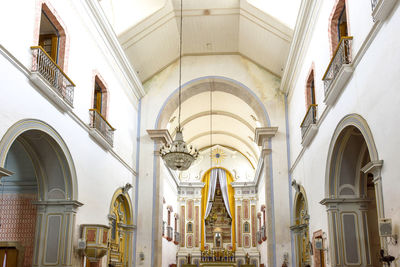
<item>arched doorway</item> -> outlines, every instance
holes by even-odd
[[[381,246],[378,228],[378,218],[383,216],[383,201],[381,192],[380,171],[382,163],[378,158],[371,132],[365,120],[358,115],[353,114],[346,117],[340,122],[334,134],[328,155],[326,197],[321,203],[327,206],[330,238],[331,255],[333,266],[359,265],[364,266],[383,266],[379,259],[379,253]]]
[[[108,256],[108,264],[115,266],[132,266],[132,241],[134,229],[132,219],[132,205],[130,199],[130,197],[127,192],[130,187],[125,186],[124,188],[120,188],[114,193],[110,207],[110,212],[108,216],[110,223],[110,248]]]
[[[11,172],[10,176],[2,178],[2,201],[1,218],[9,218],[2,221],[0,231],[1,240],[0,244],[1,248],[14,247],[22,259],[17,260],[17,266],[72,266],[72,252],[73,234],[76,210],[82,204],[76,201],[76,176],[71,156],[64,142],[55,130],[45,123],[37,120],[23,120],[12,126],[3,137],[0,143],[0,166]]]
[[[299,192],[297,192],[295,196],[294,209],[294,214],[295,224],[290,227],[294,234],[295,238],[295,243],[296,265],[298,267],[302,267],[311,266],[311,246],[309,232],[309,223],[310,217],[308,211],[308,207],[306,195],[303,187],[299,185]]]

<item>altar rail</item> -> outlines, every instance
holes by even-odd
[[[231,251],[202,251],[201,256],[201,262],[234,262],[236,261],[236,257],[235,252]]]

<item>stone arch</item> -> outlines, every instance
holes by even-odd
[[[226,77],[218,76],[205,76],[189,81],[182,85],[182,102],[193,96],[210,90],[210,84],[213,84],[213,91],[220,91],[230,93],[245,101],[255,112],[261,123],[261,127],[271,126],[269,117],[266,109],[264,105],[255,93],[245,85],[235,80]],[[174,90],[174,91],[164,102],[157,117],[155,125],[155,129],[159,129],[166,126],[168,121],[176,107],[178,106],[178,99],[179,87]]]
[[[32,149],[42,144],[47,146],[48,150],[55,158],[56,162],[60,164],[60,168],[58,173],[62,175],[62,177],[57,177],[63,180],[64,185],[64,197],[61,199],[70,200],[78,200],[77,180],[74,162],[66,144],[62,138],[55,129],[43,121],[32,119],[24,119],[16,123],[9,128],[3,137],[0,142],[0,166],[5,167],[6,158],[11,146],[17,138],[21,138],[25,140]],[[52,198],[52,190],[55,196],[57,192],[50,188],[49,191],[45,191],[46,185],[49,181],[47,175],[38,175],[39,193],[39,200],[48,200]],[[45,171],[49,162],[36,162],[40,167],[40,171]],[[40,135],[40,138],[43,139],[41,143],[26,140],[35,138],[35,135]],[[38,158],[39,155],[35,155],[34,158]],[[54,197],[59,199],[60,195]]]
[[[24,265],[47,266],[72,266],[73,246],[76,210],[82,204],[77,201],[78,194],[75,167],[70,153],[64,141],[54,128],[42,121],[31,119],[24,119],[11,126],[0,141],[0,166],[5,169],[12,167],[17,173],[1,179],[6,182],[6,191],[10,199],[21,199],[25,205],[21,205],[19,201],[10,204],[18,214],[3,225],[16,225],[14,232],[18,234],[20,228],[29,230],[31,234],[29,241],[25,241],[25,236],[20,236],[23,245],[30,252],[25,254]],[[29,190],[29,197],[24,193],[26,189],[24,183],[27,176],[35,180],[35,186]],[[14,234],[10,232],[2,237],[6,240],[11,239],[16,242]],[[29,176],[20,175],[26,166],[29,166]],[[29,213],[24,210],[26,205],[30,207]],[[23,157],[29,160],[24,161]],[[14,182],[23,182],[18,184]]]
[[[326,168],[325,187],[325,198],[320,202],[327,207],[331,254],[333,266],[353,265],[372,266],[380,266],[378,255],[380,250],[384,247],[384,243],[378,234],[378,219],[384,217],[382,186],[380,171],[383,163],[379,158],[371,131],[365,119],[357,114],[349,114],[340,121],[334,132],[329,148]]]
[[[332,172],[332,170],[337,162],[338,142],[342,138],[343,130],[348,127],[354,127],[359,130],[363,137],[365,141],[369,154],[371,162],[375,162],[379,161],[378,153],[376,147],[373,137],[372,133],[365,119],[357,114],[349,114],[342,119],[337,126],[335,130],[330,143],[328,152],[326,169],[325,178],[325,197],[328,198],[335,195],[335,189],[334,178]]]

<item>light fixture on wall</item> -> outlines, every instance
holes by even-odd
[[[175,139],[172,143],[165,144],[161,146],[160,150],[160,154],[162,158],[168,167],[174,170],[182,171],[187,170],[198,156],[198,150],[191,145],[187,145],[183,139],[181,124],[181,98],[182,76],[182,33],[183,11],[182,7],[183,5],[181,0],[180,5],[181,8],[180,13],[180,30],[179,63],[179,101],[178,126],[176,130],[176,134]]]

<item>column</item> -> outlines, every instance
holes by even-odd
[[[269,142],[272,137],[274,137],[278,129],[277,127],[262,127],[260,128],[256,128],[255,133],[255,137],[254,139],[258,146],[262,147],[260,158],[263,160],[263,169],[265,177],[265,185],[266,215],[269,223],[266,228],[267,234],[267,250],[268,266],[273,266],[276,261],[276,257],[274,249],[275,245],[274,240],[275,233],[274,232],[274,211],[272,205],[274,196],[272,194],[273,189],[272,186],[272,182],[270,174],[271,168],[270,164],[271,150],[269,146]]]

